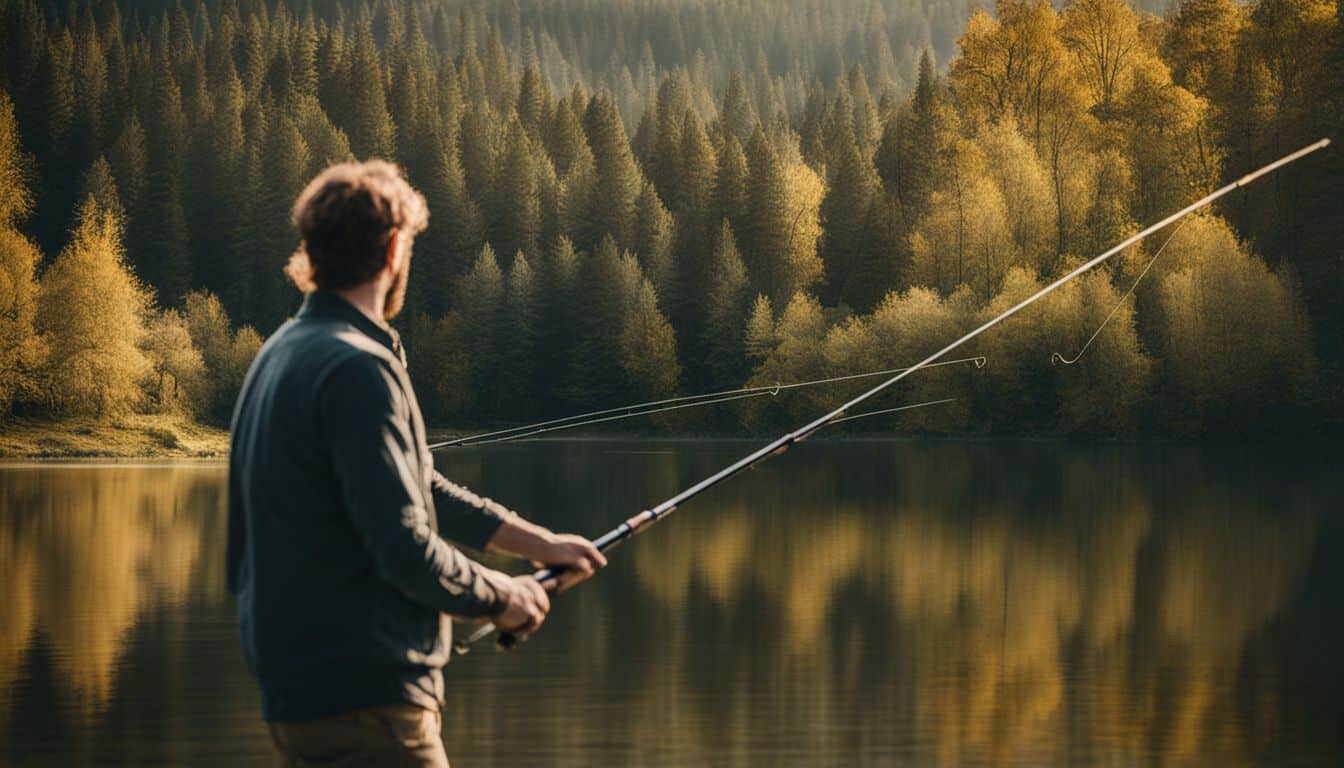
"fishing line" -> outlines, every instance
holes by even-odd
[[[829,424],[837,424],[857,419],[904,411],[922,407],[943,404],[953,402],[957,398],[947,398],[943,399],[896,407],[851,415],[832,420]]]
[[[703,405],[710,405],[764,395],[776,395],[786,390],[895,374],[908,369],[903,367],[789,383],[746,387],[709,393],[682,396],[610,408],[457,438],[430,444],[430,450],[471,445],[482,445],[527,437],[539,434]],[[926,367],[934,367],[973,363],[977,369],[985,367],[986,359],[983,355],[940,362]]]
[[[1125,302],[1135,291],[1142,280],[1177,234],[1191,219],[1183,219],[1167,238],[1135,280],[1127,292],[1122,297],[1097,329],[1073,358],[1068,359],[1058,352],[1052,352],[1051,359],[1052,364],[1062,363],[1066,365],[1072,365],[1077,362],[1110,321]]]
[[[780,455],[818,430],[846,416],[846,412],[878,395],[913,373],[932,364],[954,350],[1129,247],[1226,195],[1282,167],[1329,145],[1330,139],[1321,139],[1243,176],[1179,210],[1084,263],[910,367],[846,402],[837,408],[772,441],[651,508],[639,512],[593,541],[593,545],[600,551],[608,551],[659,522],[685,502],[747,469],[776,455]],[[471,645],[497,631],[494,623],[485,623],[456,646],[459,652],[466,652]],[[540,583],[555,581],[561,568],[544,568],[531,575]],[[513,647],[520,638],[511,632],[500,632],[497,642],[500,647]]]

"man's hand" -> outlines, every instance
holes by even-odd
[[[500,631],[520,635],[529,635],[536,632],[543,623],[550,608],[550,602],[546,590],[531,575],[522,575],[510,578],[505,609],[496,616],[494,623]]]
[[[547,583],[547,588],[562,592],[592,576],[596,570],[607,565],[607,559],[588,539],[572,534],[551,534],[550,540],[541,546],[533,555],[537,565],[562,569],[557,579]]]
[[[514,516],[502,523],[488,544],[491,550],[503,552],[530,560],[539,568],[545,566],[563,570],[558,578],[547,583],[547,588],[561,592],[592,576],[595,571],[607,564],[607,560],[588,539],[572,534],[557,534],[541,526]]]

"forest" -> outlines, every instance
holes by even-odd
[[[1314,139],[1339,138],[1344,117],[1344,23],[1334,0],[1186,0],[1167,8],[1107,0],[902,3],[895,0],[486,2],[411,0],[145,2],[0,0],[0,416],[177,412],[224,424],[251,356],[301,302],[280,271],[297,244],[288,209],[305,182],[329,163],[351,158],[392,158],[429,200],[430,228],[416,239],[407,309],[399,319],[420,401],[431,424],[481,428],[680,394],[818,378],[911,364],[1072,267],[1222,184]],[[962,433],[1140,434],[1317,433],[1340,424],[1344,358],[1344,169],[1335,147],[1157,235],[973,344],[988,365],[918,373],[903,391],[906,402],[954,397],[956,401],[862,428]],[[682,430],[753,431],[813,416],[862,384],[849,383],[640,425]]]

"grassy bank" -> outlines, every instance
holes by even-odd
[[[0,458],[62,458],[85,457],[129,458],[173,458],[226,456],[228,448],[228,434],[226,430],[203,425],[179,415],[134,415],[113,419],[72,418],[58,419],[15,418],[0,423]]]

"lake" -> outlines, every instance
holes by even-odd
[[[1344,580],[1344,461],[1308,449],[1009,441],[811,441],[706,494],[612,555],[609,569],[558,600],[543,631],[513,654],[484,648],[451,664],[443,733],[454,766],[721,765],[1338,765],[1344,758],[1344,627],[1340,595]],[[88,463],[0,465],[0,764],[266,764],[269,748],[254,687],[242,661],[224,575],[226,469],[219,463],[153,464]],[[444,473],[553,527],[595,535],[748,451],[752,441],[575,441],[508,444],[440,453]]]

